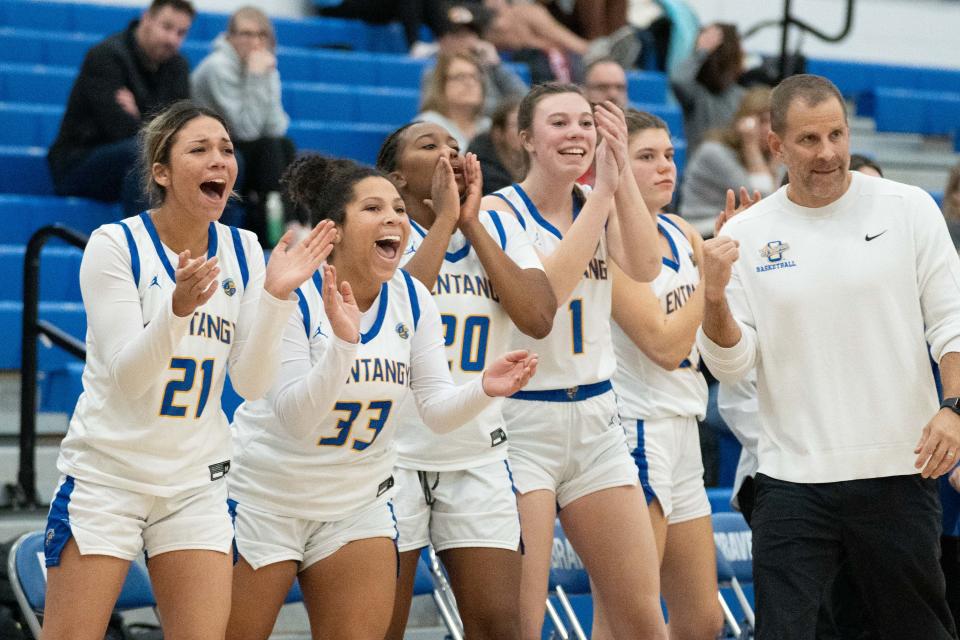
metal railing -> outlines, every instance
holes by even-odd
[[[778,82],[790,75],[789,71],[790,57],[788,52],[789,42],[789,35],[791,26],[799,28],[803,32],[809,33],[825,42],[839,42],[846,38],[852,29],[854,16],[855,0],[846,0],[844,24],[840,32],[835,35],[828,34],[795,16],[791,13],[792,0],[784,0],[783,17],[777,20],[769,20],[761,22],[747,30],[744,34],[745,39],[765,28],[775,26],[781,26],[779,70]]]
[[[41,507],[36,488],[36,466],[35,462],[37,403],[38,339],[42,336],[77,359],[85,360],[85,343],[48,321],[39,319],[39,283],[41,252],[47,241],[52,238],[58,238],[82,250],[88,241],[87,235],[60,224],[53,224],[41,228],[33,234],[27,244],[24,260],[21,359],[21,392],[19,446],[19,466],[16,484],[7,487],[13,509]]]

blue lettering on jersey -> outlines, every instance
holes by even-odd
[[[216,340],[227,345],[231,344],[235,329],[234,323],[224,318],[203,312],[195,312],[190,323],[189,335]]]
[[[499,302],[499,298],[494,289],[492,282],[484,276],[471,274],[438,274],[437,284],[431,293],[435,295],[473,295]]]
[[[593,258],[588,264],[587,268],[584,272],[584,278],[598,280],[608,280],[608,271],[605,259]]]
[[[362,358],[356,360],[347,379],[347,384],[366,382],[382,382],[406,386],[408,378],[408,363],[380,358]]]

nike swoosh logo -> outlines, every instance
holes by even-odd
[[[888,230],[884,230],[879,233],[872,236],[868,234],[865,235],[865,239],[867,242],[871,241],[876,238],[883,235]]]

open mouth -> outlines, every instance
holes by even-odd
[[[377,254],[387,260],[394,260],[398,255],[400,247],[400,236],[396,235],[386,235],[375,241],[375,246]]]
[[[214,180],[206,181],[200,184],[200,191],[211,200],[222,200],[226,187],[226,181],[222,179],[216,179]]]

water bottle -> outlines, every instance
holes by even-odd
[[[267,239],[270,246],[274,247],[284,233],[284,205],[280,193],[276,191],[272,191],[267,194],[265,205]]]

